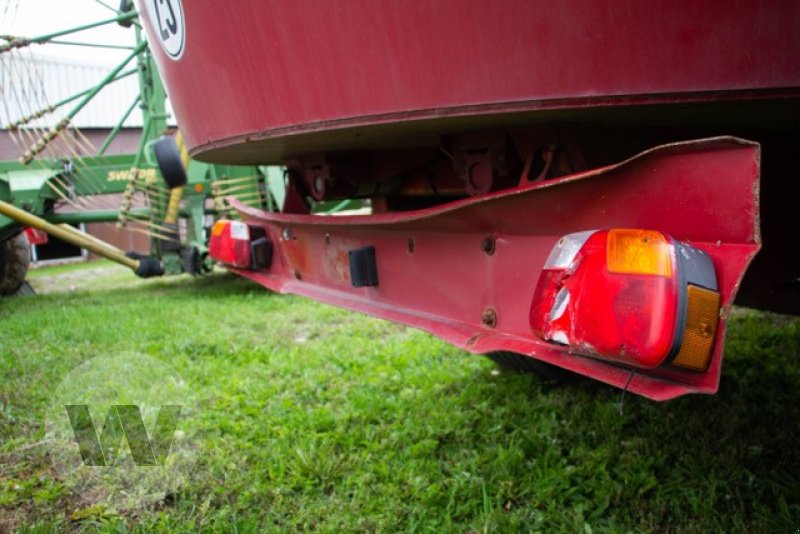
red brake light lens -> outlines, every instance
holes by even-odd
[[[251,248],[249,227],[246,223],[239,221],[220,220],[216,222],[212,228],[209,249],[209,253],[212,258],[227,265],[240,268],[249,268],[251,264]]]
[[[660,232],[636,229],[617,229],[605,231],[588,231],[564,236],[554,247],[539,278],[531,308],[530,321],[534,333],[545,340],[566,345],[575,353],[608,359],[643,368],[650,368],[669,363],[680,351],[687,326],[687,291],[691,284],[699,282],[706,290],[718,296],[713,266],[707,255]],[[695,370],[702,370],[695,361],[707,362],[712,343],[694,343],[693,361]],[[692,317],[690,322],[716,325],[718,317],[712,306],[706,306],[703,321]],[[675,249],[684,251],[679,257]]]

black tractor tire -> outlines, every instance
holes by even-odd
[[[0,296],[10,296],[15,294],[21,287],[25,280],[31,259],[29,242],[26,233],[22,232],[0,243]]]
[[[555,382],[570,383],[574,382],[580,379],[580,375],[559,367],[528,356],[507,351],[498,351],[487,354],[486,356],[502,367],[510,371],[524,373],[533,373],[547,380]]]
[[[33,287],[26,281],[17,289],[18,290],[9,296],[14,297],[19,297],[26,296],[35,295],[36,293]]]

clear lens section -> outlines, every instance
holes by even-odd
[[[230,234],[232,239],[241,240],[249,240],[249,231],[248,226],[244,222],[238,221],[232,221],[230,224]]]
[[[572,262],[578,252],[590,236],[596,232],[596,230],[585,231],[569,234],[562,237],[553,248],[544,266],[544,269],[566,269]]]

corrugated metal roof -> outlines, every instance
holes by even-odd
[[[3,104],[0,108],[0,117],[3,125],[7,124],[93,86],[100,82],[114,67],[86,61],[80,61],[40,56],[29,52],[25,53],[18,52],[4,56],[0,76]],[[106,128],[115,126],[132,103],[139,91],[137,76],[134,74],[106,86],[72,121],[71,125],[80,128],[102,127]],[[29,124],[43,129],[57,122],[79,101],[76,100]],[[142,123],[142,113],[137,107],[124,123],[125,127],[140,127]],[[136,67],[134,60],[123,71]]]

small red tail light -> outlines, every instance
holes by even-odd
[[[641,368],[650,368],[667,364],[680,355],[675,364],[685,369],[705,370],[709,359],[713,339],[698,339],[699,324],[707,325],[703,331],[714,333],[718,320],[718,306],[692,304],[697,300],[693,287],[718,296],[716,278],[712,262],[705,253],[657,231],[636,229],[609,230],[581,232],[564,236],[554,247],[539,278],[531,308],[530,321],[533,332],[545,340],[570,346],[573,353],[613,360]],[[684,347],[684,337],[688,331],[687,342]],[[719,302],[706,298],[703,302]]]
[[[263,228],[250,226],[244,222],[238,221],[221,220],[216,222],[212,228],[209,249],[210,256],[217,261],[230,266],[246,269],[262,269],[268,267],[271,261],[271,244],[267,239]]]
[[[42,245],[48,243],[48,234],[42,230],[36,228],[30,227],[26,227],[25,232],[31,245]]]

